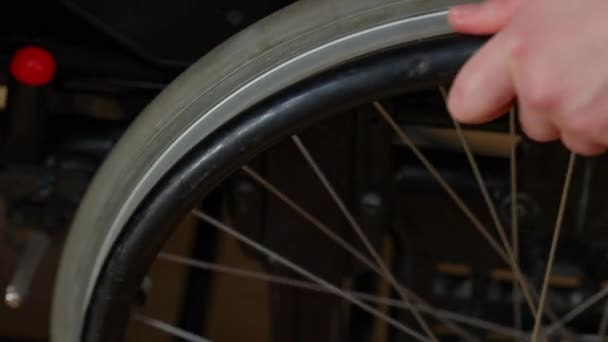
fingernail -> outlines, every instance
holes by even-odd
[[[461,18],[467,17],[479,11],[481,5],[477,4],[464,4],[462,5],[458,5],[451,8],[450,9],[450,15],[454,17]]]

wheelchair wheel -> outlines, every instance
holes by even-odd
[[[608,321],[603,305],[607,235],[602,233],[602,202],[592,200],[600,195],[603,181],[594,170],[603,166],[602,160],[578,160],[558,145],[538,145],[527,140],[517,132],[514,108],[507,119],[480,127],[463,127],[452,122],[444,108],[443,95],[456,71],[484,41],[452,34],[446,22],[447,7],[454,1],[432,0],[340,0],[299,2],[250,27],[198,61],[152,102],[125,134],[97,174],[79,210],[68,237],[56,285],[52,319],[53,342],[122,341],[131,325],[143,325],[171,337],[187,341],[208,341],[209,331],[188,331],[178,324],[147,315],[141,307],[142,287],[151,282],[153,289],[143,296],[170,296],[154,292],[153,265],[160,263],[230,275],[237,289],[246,287],[242,277],[268,283],[268,306],[262,314],[270,317],[267,339],[275,341],[420,341],[565,338],[578,340],[604,335]],[[171,253],[164,246],[184,220],[197,221],[201,229],[215,229],[228,236],[261,267],[255,271]],[[210,301],[230,312],[239,312],[238,301]],[[235,330],[243,329],[238,318],[223,323]],[[212,214],[205,210],[204,201],[216,207]]]

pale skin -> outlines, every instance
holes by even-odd
[[[520,114],[519,118],[522,129],[531,139],[541,142],[547,142],[560,139],[567,148],[580,155],[597,155],[605,152],[608,147],[608,0],[488,0],[482,3],[462,5],[451,8],[448,21],[456,31],[467,34],[482,35],[494,35],[465,65],[454,81],[448,100],[448,108],[455,118],[464,123],[483,123],[499,117],[517,99]]]

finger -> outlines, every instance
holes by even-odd
[[[577,154],[585,156],[594,156],[602,154],[606,151],[606,147],[592,142],[581,136],[576,134],[571,134],[567,132],[562,132],[561,137],[562,142],[568,149]]]
[[[448,20],[453,29],[462,33],[480,35],[493,34],[499,31],[508,24],[522,2],[522,0],[488,0],[482,3],[466,4],[451,7],[449,13]]]
[[[560,133],[556,126],[545,117],[520,106],[519,113],[519,117],[520,125],[525,134],[531,139],[538,142],[547,142],[554,141],[560,138]]]
[[[502,114],[502,109],[509,105],[516,95],[507,61],[508,52],[504,43],[504,35],[501,33],[494,37],[471,58],[460,71],[455,80],[450,91],[448,102],[448,108],[456,120],[466,123],[475,124],[491,121]]]

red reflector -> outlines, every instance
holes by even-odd
[[[28,46],[20,49],[15,53],[9,66],[9,69],[13,77],[19,82],[31,86],[42,86],[47,84],[53,79],[56,69],[56,63],[52,55],[47,50],[34,46]]]

